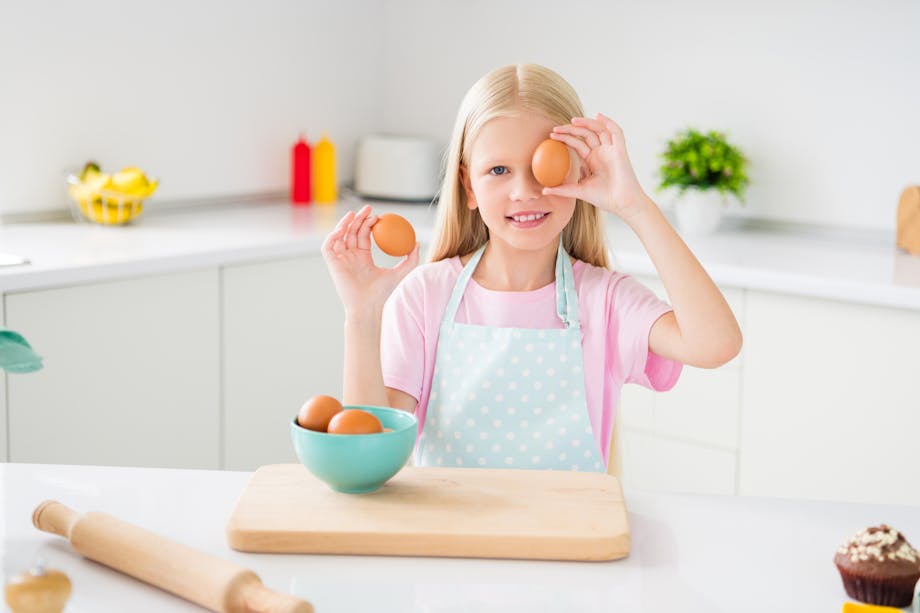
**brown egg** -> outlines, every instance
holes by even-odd
[[[323,395],[317,395],[309,399],[301,408],[298,414],[297,421],[300,426],[312,430],[322,432],[326,432],[332,418],[343,410],[341,403],[334,397]]]
[[[539,183],[547,187],[554,187],[560,185],[564,182],[570,166],[569,152],[565,144],[557,140],[547,139],[540,144],[535,151],[532,160],[532,169],[534,176]]]
[[[414,249],[416,242],[416,237],[413,227],[405,218],[395,214],[388,213],[380,216],[372,229],[374,240],[380,249],[385,253],[392,256],[406,256]]]
[[[329,423],[327,431],[331,434],[364,434],[381,433],[383,429],[382,425],[378,418],[369,412],[359,409],[347,409],[335,415]]]

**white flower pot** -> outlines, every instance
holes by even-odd
[[[690,188],[677,198],[675,205],[678,226],[681,233],[698,235],[705,234],[710,234],[716,231],[721,221],[725,204],[724,198],[718,190],[701,190]]]

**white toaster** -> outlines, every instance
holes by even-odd
[[[362,197],[410,201],[431,201],[438,193],[441,170],[441,148],[434,140],[404,135],[372,135],[360,140],[356,153],[355,190]]]

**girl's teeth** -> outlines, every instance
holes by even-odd
[[[532,214],[534,215],[518,216],[513,216],[512,219],[518,222],[523,222],[535,220],[542,218],[546,214]]]

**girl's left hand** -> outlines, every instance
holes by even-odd
[[[626,220],[641,211],[650,201],[639,184],[628,156],[622,130],[618,124],[608,117],[598,113],[595,119],[580,117],[573,118],[570,124],[554,127],[551,138],[563,142],[579,154],[584,163],[579,182],[543,188],[543,194],[578,198],[586,201],[601,209],[611,212]]]

